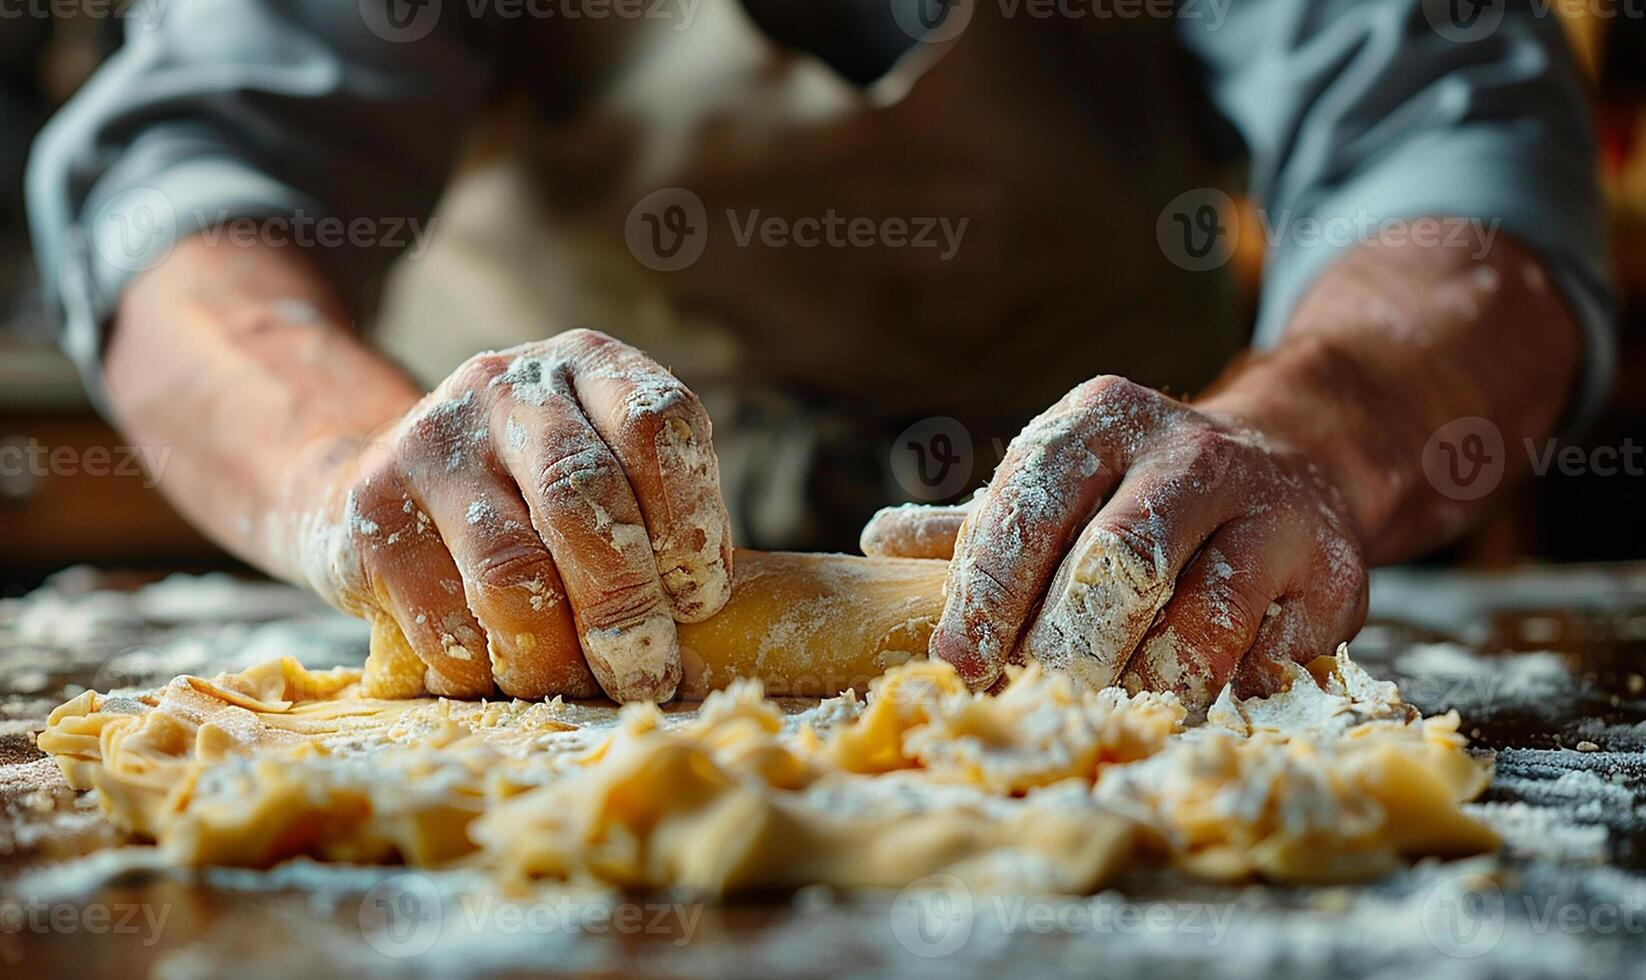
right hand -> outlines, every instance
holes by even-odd
[[[298,489],[298,557],[311,584],[333,604],[356,614],[391,617],[425,666],[424,686],[433,694],[474,697],[494,691],[520,698],[609,696],[620,701],[669,699],[680,681],[681,661],[674,623],[699,621],[717,612],[729,596],[732,544],[707,414],[693,393],[644,353],[598,332],[576,329],[545,341],[473,357],[380,437],[339,455],[335,445],[324,450],[336,461],[316,485]]]
[[[1231,388],[1192,405],[1115,376],[1098,376],[1078,386],[1014,438],[988,487],[966,508],[900,508],[883,511],[863,531],[865,553],[941,557],[951,551],[944,612],[932,635],[930,654],[952,664],[971,687],[985,690],[1001,682],[1006,666],[1033,660],[1068,672],[1094,690],[1118,684],[1132,690],[1172,691],[1193,712],[1204,711],[1231,681],[1242,698],[1272,693],[1289,680],[1288,663],[1306,664],[1351,638],[1365,618],[1367,579],[1362,538],[1349,503],[1317,446],[1289,439],[1285,427],[1257,427],[1251,400],[1268,396],[1270,387]],[[1312,406],[1310,418],[1332,418],[1332,406]]]

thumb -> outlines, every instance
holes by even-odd
[[[951,559],[961,527],[973,508],[972,502],[964,504],[943,506],[908,504],[880,509],[867,523],[860,536],[860,547],[865,555],[883,557]]]

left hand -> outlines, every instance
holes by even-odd
[[[958,521],[956,508],[893,508],[878,514],[863,534],[866,553],[939,556],[935,538],[954,540],[944,613],[931,641],[931,654],[954,665],[971,687],[986,688],[1000,680],[1005,665],[1031,659],[1070,671],[1090,686],[1175,691],[1192,710],[1203,710],[1231,679],[1241,694],[1271,691],[1283,680],[1282,661],[1308,662],[1351,637],[1364,620],[1367,596],[1366,561],[1347,501],[1314,456],[1227,413],[1188,405],[1119,377],[1101,376],[1079,385],[1014,439],[988,487]]]

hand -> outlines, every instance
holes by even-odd
[[[1328,654],[1361,625],[1366,607],[1366,567],[1345,501],[1308,454],[1212,409],[1198,409],[1114,376],[1086,381],[1024,429],[959,527],[954,508],[896,508],[881,512],[864,532],[866,552],[937,555],[934,539],[954,539],[944,613],[931,642],[931,655],[952,663],[971,686],[984,689],[1000,679],[1004,665],[1030,658],[1071,672],[1091,686],[1174,691],[1193,709],[1203,709],[1231,679],[1244,694],[1272,690],[1283,676],[1275,665]]]
[[[674,621],[693,622],[716,613],[729,596],[732,555],[728,516],[720,494],[709,420],[697,398],[667,371],[637,350],[595,331],[577,330],[508,351],[476,355],[376,440],[315,447],[332,462],[294,495],[304,510],[297,548],[306,576],[329,600],[355,613],[390,615],[426,667],[425,684],[430,693],[471,697],[499,690],[514,697],[608,695],[620,701],[671,698],[682,673]]]

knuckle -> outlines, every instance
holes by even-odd
[[[1213,428],[1199,428],[1187,436],[1189,454],[1186,466],[1186,474],[1196,486],[1208,488],[1219,485],[1248,451],[1248,447],[1232,434]]]
[[[689,432],[701,429],[708,416],[697,396],[684,385],[665,373],[657,380],[636,386],[623,397],[620,429],[623,439],[650,446],[665,427],[678,423],[684,424]]]
[[[369,476],[357,482],[349,491],[345,499],[343,518],[345,533],[358,544],[374,544],[384,535],[389,533],[404,516],[402,509],[402,495],[391,490],[399,485],[398,472],[392,475],[386,474]]]
[[[339,443],[340,454],[331,458],[338,459],[349,458],[354,478],[369,480],[389,470],[404,436],[405,420],[403,416],[382,423],[356,440],[348,440],[346,452],[343,443]]]
[[[459,411],[436,410],[408,419],[396,447],[397,463],[401,474],[409,485],[424,488],[445,478],[473,457],[476,451],[484,446],[484,442],[476,440],[470,417]],[[477,432],[482,436],[490,437],[482,426]]]
[[[1130,380],[1118,375],[1099,375],[1083,382],[1075,389],[1078,401],[1084,405],[1092,406],[1135,401],[1145,389]]]
[[[534,418],[550,420],[550,424],[565,425],[567,420],[574,420],[578,428],[583,425],[583,410],[569,390],[557,384],[545,384],[533,390],[528,401],[515,396],[522,409],[520,417],[528,421]]]
[[[493,380],[507,371],[510,360],[504,355],[493,351],[472,356],[463,362],[448,378],[446,387],[455,392],[486,390]]]
[[[1190,444],[1194,451],[1196,458],[1222,463],[1226,463],[1245,451],[1247,447],[1234,435],[1220,429],[1209,427],[1204,427],[1196,430],[1190,438]]]
[[[476,586],[482,590],[498,590],[512,588],[530,582],[544,583],[551,563],[541,546],[534,546],[524,541],[509,541],[490,548],[478,556],[471,571]]]
[[[541,494],[550,500],[568,497],[606,499],[617,492],[626,482],[626,476],[616,458],[602,446],[584,445],[553,457],[540,468],[537,484]]]
[[[455,427],[453,418],[441,412],[427,412],[409,418],[403,432],[400,446],[402,453],[416,459],[420,459],[430,452],[450,442]]]
[[[1093,529],[1095,538],[1106,548],[1118,547],[1121,553],[1119,557],[1131,561],[1131,567],[1139,567],[1150,570],[1150,574],[1159,574],[1164,560],[1164,544],[1143,522],[1109,521],[1097,524]]]
[[[605,629],[626,625],[647,618],[663,605],[664,597],[654,583],[642,581],[626,582],[606,582],[593,594],[582,599],[578,604],[578,612],[588,628]]]
[[[618,342],[606,334],[588,327],[574,327],[558,334],[549,341],[559,349],[580,353],[590,353]]]
[[[1074,525],[1079,519],[1078,509],[1082,506],[1083,483],[1071,475],[1057,472],[1055,462],[1066,450],[1057,445],[1032,445],[1024,449],[1017,458],[1002,464],[990,486],[987,499],[965,522],[980,539],[1001,541],[1012,535],[1033,549],[1053,547],[1062,529]]]
[[[1235,589],[1222,588],[1210,590],[1204,598],[1206,629],[1215,643],[1228,646],[1245,645],[1258,631],[1262,616],[1267,609],[1268,602],[1242,593]]]

